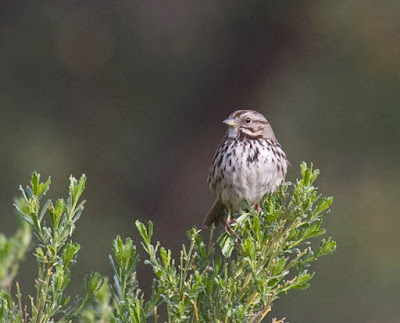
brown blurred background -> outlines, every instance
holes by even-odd
[[[398,165],[400,130],[400,4],[396,1],[350,0],[328,1],[90,1],[40,2],[27,0],[0,3],[0,231],[11,234],[16,227],[11,199],[18,194],[18,184],[28,184],[32,170],[38,170],[44,177],[52,176],[53,184],[49,196],[55,198],[66,195],[69,175],[87,173],[86,207],[74,237],[82,246],[73,274],[72,294],[79,292],[84,274],[93,270],[112,275],[108,259],[112,239],[118,234],[138,240],[134,224],[135,219],[155,221],[156,238],[176,252],[186,240],[184,232],[194,225],[199,226],[213,199],[206,185],[207,172],[215,148],[224,132],[221,122],[231,111],[241,108],[252,108],[264,113],[271,123],[292,164],[287,178],[292,181],[299,175],[299,163],[303,160],[314,163],[322,172],[317,184],[322,193],[334,196],[333,212],[324,225],[339,244],[335,255],[321,259],[313,268],[318,272],[309,291],[293,292],[277,301],[272,316],[286,318],[291,322],[397,322],[399,317],[398,292],[400,285],[399,228],[398,200],[400,173]],[[29,253],[18,278],[25,292],[33,293],[34,264]],[[151,278],[146,267],[140,267],[139,276],[147,289]]]

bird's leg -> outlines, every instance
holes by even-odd
[[[234,230],[232,229],[231,224],[232,222],[236,222],[236,220],[231,220],[231,208],[228,209],[228,214],[227,218],[225,222],[225,231],[229,236],[232,232],[239,240],[240,238]]]
[[[230,233],[232,230],[230,223],[231,221],[231,210],[229,207],[228,212],[227,219],[225,221],[225,227],[224,227],[227,234],[230,235]]]
[[[261,207],[260,203],[256,203],[257,210],[257,214],[258,216],[261,212]]]

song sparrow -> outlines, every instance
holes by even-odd
[[[269,123],[263,115],[255,111],[249,110],[239,110],[234,112],[223,122],[228,125],[228,129],[217,149],[208,175],[208,188],[213,191],[217,198],[204,221],[203,226],[207,227],[213,224],[225,223],[225,229],[232,231],[230,226],[232,212],[239,210],[244,206],[244,199],[251,205],[256,205],[260,213],[260,202],[266,194],[274,192],[284,180],[287,170],[288,163],[286,156]],[[225,210],[227,210],[227,218],[224,222]]]

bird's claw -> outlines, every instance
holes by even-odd
[[[231,232],[234,236],[240,240],[241,240],[237,233],[233,230],[231,225],[232,223],[236,223],[238,222],[234,219],[229,221],[226,221],[225,224],[225,232],[230,236],[231,234]]]

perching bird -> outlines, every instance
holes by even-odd
[[[232,213],[243,208],[245,199],[250,205],[256,206],[260,213],[260,202],[266,194],[274,192],[283,181],[286,175],[288,163],[285,153],[277,140],[270,124],[262,114],[252,110],[239,110],[232,113],[224,122],[228,127],[227,132],[218,147],[214,156],[207,180],[209,188],[216,196],[216,201],[208,213],[202,226],[206,227],[224,222],[227,232],[232,231],[230,226]],[[227,219],[223,219],[227,210]]]

